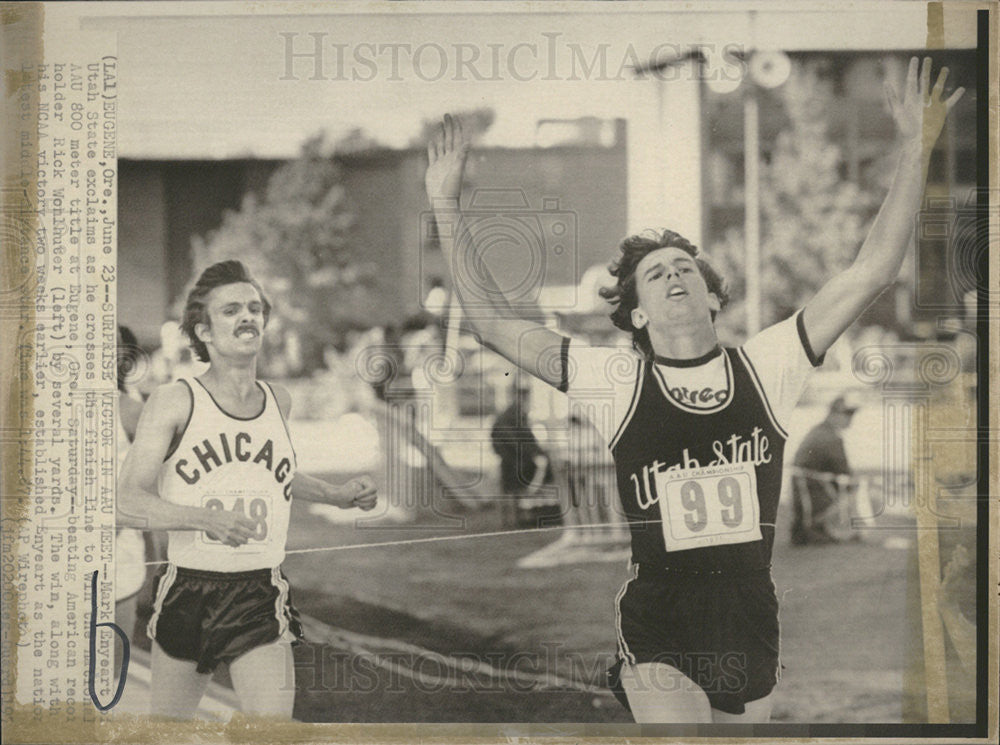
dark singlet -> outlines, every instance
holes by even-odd
[[[689,409],[669,399],[664,381],[653,362],[640,365],[630,413],[612,446],[619,492],[632,534],[632,562],[639,564],[691,572],[739,573],[767,568],[770,564],[776,514],[781,487],[783,450],[787,436],[776,423],[751,363],[739,349],[723,349],[732,375],[728,399],[709,411]]]

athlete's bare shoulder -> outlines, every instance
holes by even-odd
[[[193,399],[191,389],[188,383],[178,380],[157,387],[150,396],[143,408],[143,417],[157,426],[168,426],[174,429],[180,429],[186,424],[190,417],[193,404]]]
[[[143,406],[143,403],[123,393],[119,394],[119,410],[121,422],[130,442],[134,439]]]
[[[292,405],[292,401],[290,393],[283,386],[273,383],[266,383],[272,390],[277,401],[281,413],[286,420],[289,417]]]

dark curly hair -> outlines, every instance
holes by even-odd
[[[239,260],[228,260],[213,265],[204,270],[189,293],[186,302],[180,327],[190,340],[196,358],[203,362],[209,362],[210,358],[207,347],[197,336],[195,329],[198,324],[209,324],[207,311],[206,298],[213,289],[229,284],[246,283],[251,284],[260,295],[263,305],[264,325],[268,322],[271,306],[261,287]]]
[[[692,257],[706,283],[708,291],[716,295],[720,303],[720,309],[725,307],[730,298],[723,278],[703,259],[698,256],[698,248],[678,233],[664,229],[660,231],[650,230],[625,238],[620,245],[621,256],[609,266],[609,272],[618,280],[614,286],[602,288],[599,292],[602,297],[616,307],[609,316],[616,327],[632,334],[633,347],[649,360],[654,355],[647,328],[637,328],[632,324],[631,313],[638,305],[638,293],[636,287],[635,271],[641,260],[650,253],[661,248],[680,248]],[[712,321],[716,316],[716,312],[712,311]]]

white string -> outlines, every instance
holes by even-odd
[[[563,525],[541,528],[532,528],[496,531],[479,533],[438,536],[369,543],[307,548],[292,549],[286,550],[285,555],[352,550],[372,548],[380,548],[427,543],[518,535],[553,532],[562,530],[604,528],[619,526],[662,523],[662,520],[643,520],[614,523],[601,523],[577,525]],[[169,563],[166,561],[145,562],[145,566],[154,566]],[[774,523],[761,522],[760,525],[775,527]]]
[[[286,555],[293,554],[304,554],[328,551],[338,551],[371,548],[378,548],[436,542],[526,534],[541,533],[580,528],[606,528],[616,525],[623,525],[636,524],[625,522],[621,523],[605,523],[578,525],[563,525],[541,528],[518,529],[466,534],[437,536],[370,543],[295,549],[286,550]],[[146,562],[145,566],[153,566],[169,563],[166,561]],[[663,521],[643,521],[651,523]]]
[[[303,554],[329,550],[334,551],[362,548],[385,547],[478,538],[484,538],[524,534],[541,533],[577,528],[609,527],[613,524],[604,523],[588,525],[567,526],[561,525],[542,528],[533,528],[497,531],[467,534],[438,536],[363,544],[356,544],[328,547],[297,549],[288,550],[285,554]]]

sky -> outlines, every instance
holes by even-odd
[[[386,146],[403,147],[412,141],[423,121],[451,111],[488,107],[496,112],[495,122],[480,145],[513,146],[534,145],[536,122],[544,118],[622,117],[649,104],[661,83],[649,75],[638,79],[632,68],[683,53],[696,43],[706,48],[717,75],[739,74],[731,49],[899,49],[925,47],[928,39],[928,16],[924,3],[782,4],[757,5],[725,3],[673,4],[537,3],[529,6],[542,11],[527,13],[525,4],[464,3],[378,4],[371,5],[298,3],[62,3],[46,5],[46,33],[87,31],[112,35],[120,63],[119,144],[121,157],[183,159],[251,156],[277,158],[292,157],[305,137],[324,129],[335,139],[358,127]],[[946,3],[943,37],[949,46],[974,46],[974,14],[952,12]],[[675,68],[668,75],[691,74]]]

